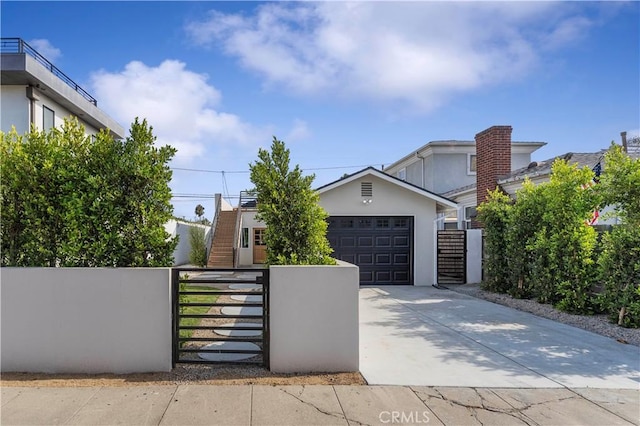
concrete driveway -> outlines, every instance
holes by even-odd
[[[360,369],[369,384],[517,388],[587,388],[638,389],[640,385],[640,349],[636,346],[622,344],[596,334],[448,290],[440,290],[433,287],[390,286],[386,287],[365,287],[360,289]]]

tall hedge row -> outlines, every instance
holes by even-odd
[[[484,288],[490,291],[508,293],[517,298],[534,298],[543,303],[551,303],[559,309],[572,313],[587,314],[605,311],[618,324],[630,327],[640,327],[640,160],[629,157],[617,145],[613,145],[601,161],[606,165],[599,183],[593,184],[594,172],[585,167],[581,169],[562,160],[553,163],[550,181],[536,186],[527,180],[513,201],[499,190],[489,193],[488,200],[477,209],[485,230],[485,275]],[[614,227],[612,231],[600,236],[587,222],[596,208],[608,205],[615,206],[615,213],[623,223]]]

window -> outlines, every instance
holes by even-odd
[[[376,228],[389,228],[389,219],[377,219],[376,224]]]
[[[477,211],[475,206],[468,206],[470,207],[465,207],[465,220],[470,220],[475,219],[477,215]]]
[[[241,241],[241,247],[244,248],[248,248],[249,246],[249,228],[242,228]]]
[[[265,233],[266,229],[264,229],[254,228],[254,246],[266,246],[265,235]]]
[[[397,176],[400,179],[404,181],[406,181],[406,168],[402,168],[404,169],[399,170]]]
[[[477,171],[477,159],[476,154],[467,154],[467,174],[470,175],[475,175]]]
[[[49,130],[55,126],[55,114],[53,110],[43,105],[43,128],[44,132]]]
[[[464,208],[464,219],[465,229],[471,229],[472,222],[476,219],[477,215],[477,211],[476,206],[469,206]]]

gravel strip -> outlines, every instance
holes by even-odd
[[[479,284],[451,285],[447,283],[446,287],[453,291],[530,313],[565,324],[580,328],[615,340],[622,343],[640,346],[640,329],[633,329],[621,327],[609,322],[607,315],[576,315],[563,312],[557,310],[548,304],[541,304],[534,300],[522,299],[517,299],[505,294],[500,294],[488,292],[481,289]]]

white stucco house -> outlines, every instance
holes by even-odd
[[[386,284],[426,286],[434,284],[435,251],[435,221],[440,213],[457,210],[456,202],[370,167],[318,188],[320,204],[329,214],[328,239],[334,251],[333,257],[360,266],[360,285],[373,284],[382,285]],[[264,262],[264,242],[261,235],[265,228],[264,224],[255,220],[255,202],[241,197],[241,206],[237,221],[238,227],[236,266],[245,267]]]
[[[108,129],[116,139],[122,139],[125,134],[123,127],[99,108],[97,100],[21,38],[0,38],[0,94],[2,101],[0,105],[0,131],[9,132],[14,126],[19,134],[25,134],[33,124],[38,130],[45,130],[62,125],[64,118],[75,116],[83,124],[88,135],[97,134],[100,129]]]

